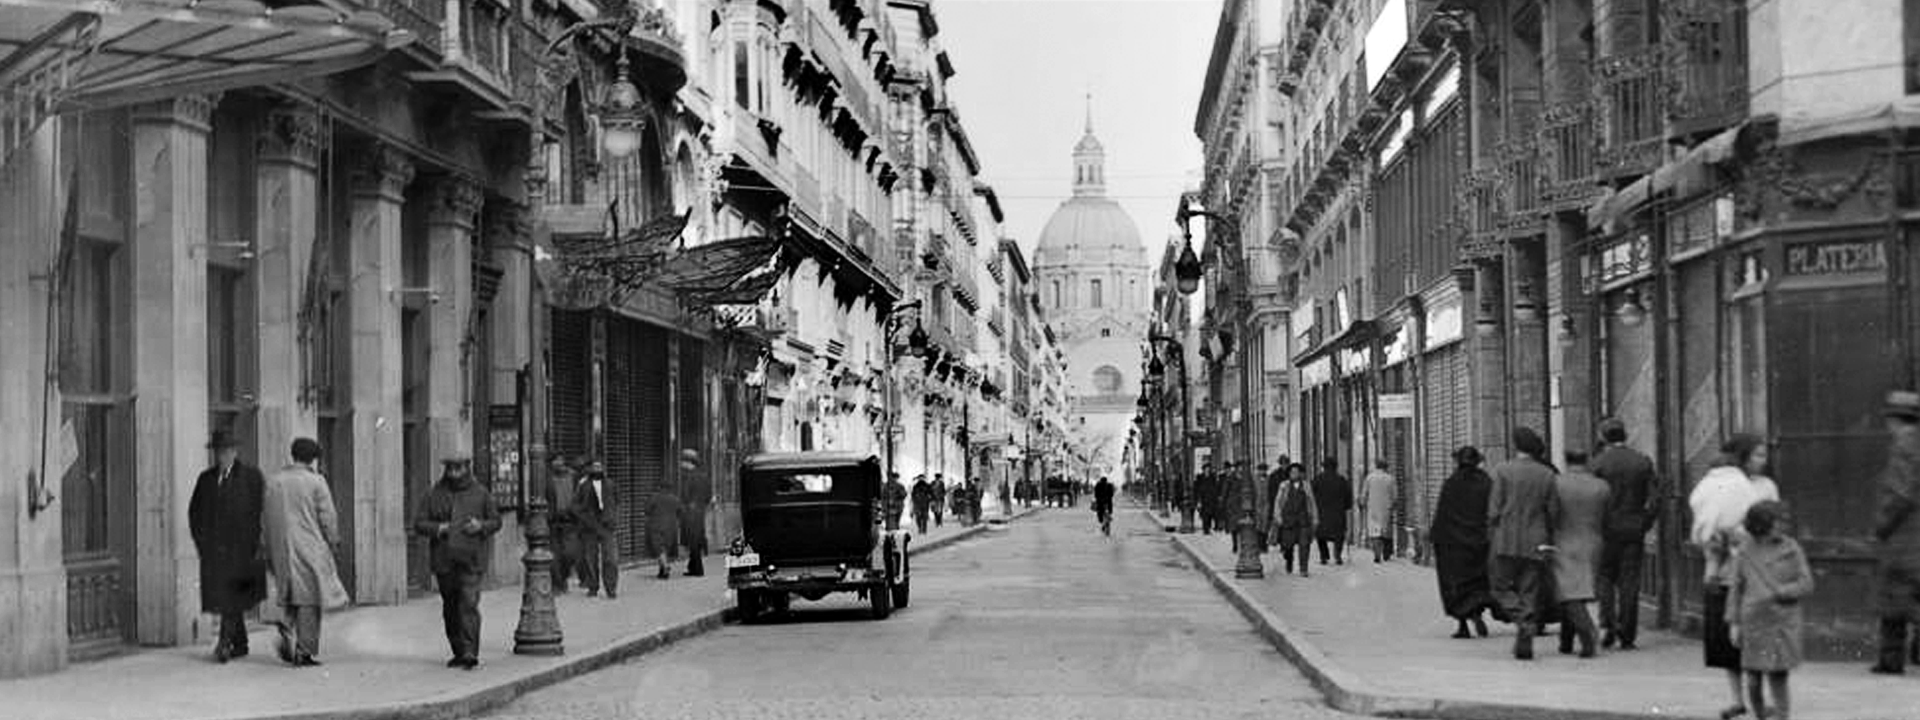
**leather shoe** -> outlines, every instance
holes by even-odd
[[[1890,666],[1882,664],[1875,664],[1870,668],[1870,672],[1874,674],[1891,675],[1900,675],[1904,674],[1904,668]]]
[[[313,667],[322,665],[322,662],[310,656],[298,656],[292,664],[296,667]]]
[[[232,659],[237,659],[247,657],[249,654],[249,649],[246,647],[236,646],[228,650],[228,657]]]
[[[228,648],[223,645],[219,645],[214,649],[213,656],[217,663],[224,664],[228,662],[232,656]]]
[[[1613,648],[1618,641],[1617,637],[1612,631],[1606,631],[1603,635],[1601,642],[1601,647],[1609,649]]]
[[[452,657],[444,664],[448,668],[462,668],[464,664],[464,659],[459,657]]]

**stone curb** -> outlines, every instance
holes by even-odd
[[[1430,718],[1448,720],[1697,720],[1693,717],[1651,712],[1638,713],[1530,706],[1399,695],[1384,692],[1334,662],[1306,639],[1304,633],[1291,627],[1212,564],[1204,553],[1178,534],[1169,537],[1211,583],[1254,627],[1258,633],[1285,656],[1321,692],[1330,706],[1342,712],[1386,718]]]
[[[610,645],[588,653],[570,656],[558,665],[503,678],[495,685],[471,691],[457,691],[409,703],[316,712],[300,712],[255,716],[246,716],[245,720],[451,720],[471,717],[505,705],[521,696],[649,653],[720,628],[732,619],[732,609],[728,608],[704,613],[689,619],[628,637]],[[989,531],[991,523],[983,523],[909,549],[909,557],[941,549]],[[1006,520],[1017,520],[1040,509],[1030,508],[1016,513]]]

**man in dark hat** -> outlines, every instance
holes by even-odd
[[[189,526],[200,560],[201,600],[203,611],[217,615],[221,624],[213,655],[218,663],[245,656],[250,652],[244,615],[265,598],[265,563],[260,558],[264,480],[259,470],[240,461],[236,443],[226,431],[216,431],[207,446],[214,454],[214,465],[198,475],[189,508]]]
[[[692,449],[683,449],[681,455],[681,467],[686,494],[682,501],[681,544],[685,547],[688,557],[685,575],[689,577],[700,577],[704,575],[703,557],[708,550],[706,527],[707,513],[712,494],[711,485],[699,461],[699,453]]]
[[[613,488],[607,480],[605,464],[597,460],[588,464],[585,474],[576,485],[573,500],[573,514],[576,523],[580,553],[576,568],[589,597],[596,596],[604,584],[608,599],[616,598],[619,579],[615,520],[618,516]]]
[[[1909,627],[1920,608],[1920,392],[1896,391],[1889,393],[1883,413],[1892,442],[1885,467],[1878,478],[1874,535],[1878,542],[1880,637],[1878,658],[1871,672],[1882,674],[1903,674],[1910,652]]]
[[[462,454],[443,459],[444,473],[423,502],[414,525],[416,532],[430,539],[430,565],[443,602],[443,623],[452,653],[447,667],[471,670],[480,665],[477,657],[481,627],[479,604],[482,576],[487,563],[484,554],[487,539],[500,529],[501,521],[491,492],[470,476],[471,458]]]

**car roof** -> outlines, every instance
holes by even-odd
[[[850,451],[820,451],[814,452],[763,453],[748,457],[743,463],[743,469],[754,471],[810,470],[852,467],[866,463],[878,464],[878,458],[870,453]]]

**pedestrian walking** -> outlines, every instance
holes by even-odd
[[[1626,445],[1628,436],[1624,423],[1614,417],[1600,423],[1603,447],[1591,461],[1591,472],[1608,484],[1610,492],[1604,523],[1604,535],[1596,582],[1599,604],[1603,648],[1635,649],[1637,637],[1641,567],[1645,558],[1644,538],[1658,520],[1662,497],[1653,465],[1649,457]]]
[[[984,485],[978,477],[968,480],[966,485],[967,491],[967,511],[970,525],[978,525],[982,520]]]
[[[1878,478],[1874,535],[1877,541],[1878,569],[1879,653],[1871,672],[1882,674],[1902,674],[1909,659],[1920,661],[1920,643],[1909,646],[1910,625],[1920,611],[1920,437],[1920,393],[1897,391],[1889,393],[1883,415],[1892,441],[1885,466]]]
[[[554,540],[554,561],[551,568],[553,589],[556,594],[567,594],[570,580],[573,576],[580,548],[576,522],[573,515],[573,500],[578,477],[574,468],[563,456],[556,455],[551,459],[546,493],[549,507],[549,522]]]
[[[657,561],[657,578],[663,580],[670,578],[670,561],[682,540],[681,516],[683,511],[683,503],[672,487],[662,487],[649,498],[647,520],[649,546]]]
[[[1719,714],[1722,720],[1730,720],[1746,713],[1742,688],[1742,654],[1732,639],[1729,618],[1729,595],[1737,571],[1733,558],[1746,539],[1743,523],[1747,512],[1755,503],[1765,500],[1779,501],[1777,486],[1762,474],[1770,457],[1766,444],[1756,435],[1740,433],[1723,442],[1721,463],[1710,469],[1689,494],[1689,505],[1694,517],[1689,539],[1701,548],[1704,560],[1702,632],[1705,665],[1726,672],[1731,704]]]
[[[1364,491],[1363,507],[1366,518],[1366,535],[1376,564],[1393,558],[1393,511],[1397,496],[1396,480],[1388,470],[1388,461],[1384,458],[1375,460],[1374,468],[1364,479]]]
[[[1349,530],[1348,518],[1355,505],[1355,495],[1352,485],[1348,479],[1337,471],[1338,463],[1333,457],[1326,457],[1321,464],[1321,471],[1312,479],[1312,489],[1318,504],[1318,523],[1315,534],[1320,564],[1327,565],[1330,557],[1335,564],[1344,565],[1344,550]]]
[[[266,597],[265,565],[261,551],[264,480],[259,470],[241,461],[235,440],[224,431],[214,432],[207,446],[214,453],[214,464],[198,475],[189,505],[189,529],[199,557],[201,611],[217,615],[220,626],[213,653],[216,662],[224,663],[249,654],[245,615]]]
[[[897,473],[890,473],[888,482],[883,486],[881,496],[885,530],[894,531],[900,529],[900,522],[905,512],[908,498],[908,491]]]
[[[292,463],[273,474],[264,484],[262,524],[262,536],[283,615],[276,647],[279,658],[297,667],[317,666],[323,611],[343,607],[350,599],[339,578],[334,554],[340,542],[335,506],[327,481],[314,467],[321,455],[321,445],[309,438],[297,438],[291,445]]]
[[[930,484],[925,475],[917,475],[910,491],[910,498],[915,526],[918,533],[923,535],[927,533],[931,511],[932,491]]]
[[[1587,606],[1595,599],[1596,564],[1603,545],[1603,528],[1609,506],[1610,487],[1587,469],[1588,456],[1585,451],[1570,450],[1565,453],[1566,470],[1555,479],[1556,506],[1550,557],[1553,574],[1555,599],[1561,610],[1559,648],[1560,654],[1571,654],[1578,638],[1580,658],[1590,658],[1596,655],[1597,631]]]
[[[1196,495],[1201,499],[1199,513],[1203,535],[1211,533],[1217,526],[1220,511],[1218,487],[1218,480],[1210,464],[1206,469],[1196,475],[1193,484]]]
[[[481,626],[479,600],[486,562],[485,551],[488,539],[500,529],[501,521],[492,493],[471,477],[471,459],[462,453],[442,459],[443,473],[419,508],[414,524],[415,532],[430,539],[429,562],[442,602],[442,619],[451,654],[447,667],[471,670],[477,668]]]
[[[1518,628],[1512,653],[1517,660],[1533,659],[1532,641],[1541,620],[1539,601],[1547,570],[1542,552],[1551,546],[1557,508],[1554,479],[1558,471],[1544,459],[1547,446],[1536,432],[1526,427],[1515,427],[1511,437],[1518,454],[1494,468],[1488,510],[1488,523],[1491,555],[1490,580],[1493,593],[1507,619]]]
[[[1747,704],[1755,718],[1788,719],[1791,704],[1788,686],[1788,673],[1802,663],[1804,619],[1800,601],[1814,591],[1814,579],[1801,546],[1788,533],[1786,507],[1778,501],[1764,500],[1750,506],[1742,525],[1750,540],[1738,553],[1728,601],[1733,616],[1729,628],[1730,639],[1740,648],[1742,668],[1746,678]],[[1762,681],[1771,691],[1773,712],[1769,714]]]
[[[942,473],[936,473],[931,485],[930,506],[933,515],[935,527],[943,527],[944,519],[949,493]]]
[[[948,493],[948,513],[962,526],[968,525],[966,514],[967,500],[967,488],[964,481],[955,483]]]
[[[1286,469],[1287,476],[1277,490],[1273,502],[1273,544],[1279,547],[1287,575],[1293,572],[1296,550],[1298,554],[1300,573],[1304,577],[1310,576],[1311,540],[1318,522],[1318,504],[1311,485],[1306,481],[1305,468],[1296,463]]]
[[[574,496],[574,510],[580,554],[577,566],[582,584],[586,587],[588,597],[596,597],[604,587],[607,599],[616,599],[620,575],[616,539],[617,502],[611,484],[607,481],[605,464],[596,460],[588,465],[585,474],[576,485]]]
[[[704,577],[704,556],[709,551],[706,528],[708,510],[712,496],[711,484],[700,464],[698,452],[690,448],[681,450],[681,468],[687,495],[683,498],[681,518],[681,543],[687,554],[686,577]],[[898,512],[894,512],[894,527],[898,526]]]
[[[1490,542],[1488,528],[1492,479],[1481,467],[1484,457],[1474,446],[1462,446],[1454,451],[1455,470],[1444,482],[1435,507],[1429,536],[1434,546],[1437,574],[1443,609],[1458,623],[1453,638],[1464,639],[1474,637],[1468,632],[1470,622],[1474,633],[1483,638],[1489,634],[1483,616],[1488,609],[1496,610],[1496,618],[1502,617],[1493,598],[1488,573]]]

